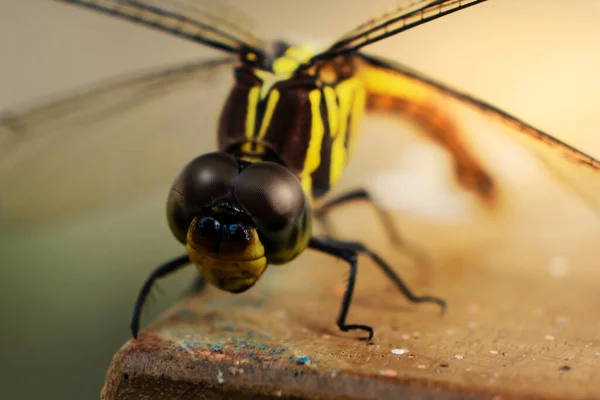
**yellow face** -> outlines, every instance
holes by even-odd
[[[186,247],[191,260],[196,266],[201,275],[210,283],[219,288],[234,293],[239,293],[247,290],[255,284],[264,271],[267,265],[267,260],[264,247],[261,242],[255,227],[250,225],[237,222],[220,222],[216,219],[211,217],[195,217],[188,230]]]

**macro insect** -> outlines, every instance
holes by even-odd
[[[422,24],[480,3],[486,0],[418,0],[356,27],[321,52],[279,41],[267,43],[190,1],[166,0],[59,0],[138,23],[229,54],[226,58],[200,62],[160,74],[139,77],[136,82],[174,83],[177,76],[197,76],[217,68],[233,67],[234,81],[221,112],[217,128],[218,150],[192,159],[176,178],[168,195],[167,208],[168,223],[173,234],[186,248],[187,253],[157,267],[145,281],[135,304],[131,325],[132,336],[138,337],[142,309],[155,281],[193,263],[204,281],[233,294],[244,292],[257,283],[269,264],[286,264],[309,248],[345,260],[350,271],[337,322],[338,329],[365,331],[367,340],[373,337],[373,327],[347,321],[355,285],[359,254],[369,255],[409,301],[416,303],[431,302],[445,309],[445,302],[438,297],[415,295],[386,262],[363,243],[336,239],[332,235],[315,236],[312,231],[313,217],[323,220],[332,209],[356,200],[372,201],[368,190],[358,189],[321,202],[339,180],[357,142],[363,113],[378,111],[407,116],[452,154],[457,181],[484,201],[493,202],[497,192],[494,179],[468,149],[451,117],[430,100],[427,94],[446,95],[510,126],[512,135],[543,159],[551,158],[568,166],[569,173],[582,176],[596,173],[600,166],[598,161],[499,109],[473,97],[450,88],[396,63],[362,53],[366,46]],[[18,132],[28,125],[28,113],[6,114],[1,126],[5,131]],[[59,112],[64,102],[34,110],[30,113]],[[595,202],[598,194],[583,187],[574,187]]]

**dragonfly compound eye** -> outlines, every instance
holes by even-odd
[[[202,207],[228,195],[232,192],[235,179],[238,173],[238,164],[235,158],[229,154],[218,152],[213,152],[197,157],[186,166],[176,179],[172,187],[167,204],[167,209],[169,224],[173,233],[183,244],[186,240],[186,234],[192,220],[199,212]]]
[[[259,162],[250,165],[244,169],[236,179],[233,192],[236,199],[254,221],[258,228],[270,262],[275,264],[289,261],[302,251],[306,246],[311,233],[310,218],[310,208],[299,179],[288,169],[274,162]]]

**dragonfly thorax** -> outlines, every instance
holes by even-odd
[[[268,65],[257,63],[244,62],[236,68],[234,85],[223,108],[219,124],[219,149],[251,161],[270,160],[279,162],[299,177],[306,195],[310,198],[322,196],[338,181],[347,162],[349,151],[365,107],[365,89],[361,80],[356,76],[352,58],[341,58],[325,62],[311,62],[314,52],[307,45],[288,48]]]

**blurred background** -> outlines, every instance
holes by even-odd
[[[195,115],[194,124],[178,130],[176,117],[164,123],[164,137],[145,137],[141,129],[125,141],[116,136],[105,142],[84,136],[76,141],[69,137],[48,144],[43,157],[59,161],[77,156],[79,148],[100,165],[110,169],[118,151],[128,151],[132,161],[140,151],[146,155],[133,169],[152,171],[158,183],[136,192],[135,184],[116,201],[63,217],[30,223],[0,220],[0,262],[4,275],[0,282],[1,381],[5,398],[97,399],[111,355],[129,338],[129,319],[136,293],[149,272],[159,263],[182,252],[182,247],[172,238],[165,221],[164,204],[172,176],[195,154],[211,150],[214,143],[214,121],[231,77],[226,71],[217,84],[210,82],[202,93],[190,92],[192,102],[177,105],[176,99],[162,106]],[[492,1],[427,24],[370,47],[369,52],[397,60],[439,80],[484,99],[596,157],[600,157],[598,106],[600,55],[596,50],[600,4],[592,1]],[[0,15],[0,111],[52,98],[113,76],[180,62],[218,56],[217,52],[129,23],[56,2],[33,0],[2,3]],[[470,240],[490,231],[476,221],[494,221],[493,238],[503,234],[519,237],[521,246],[548,244],[564,247],[557,252],[579,252],[597,240],[597,212],[562,189],[537,186],[526,179],[538,176],[527,174],[514,187],[521,206],[515,205],[514,223],[500,224],[471,209],[456,220],[420,208],[396,190],[379,196],[398,196],[399,217],[416,242],[427,242],[429,252],[466,255],[466,248],[440,238],[471,226]],[[314,41],[324,44],[369,18],[395,5],[393,1],[235,1],[229,1],[255,21],[255,27],[264,37]],[[442,153],[407,136],[382,143],[372,132],[389,130],[389,121],[366,122],[362,145],[341,186],[347,186],[397,167],[414,175],[412,182],[449,166]],[[85,179],[77,178],[77,164],[64,162],[63,169],[52,166],[37,182],[22,181],[41,205],[59,185],[85,185]],[[146,323],[179,298],[195,271],[191,268],[165,281],[144,316]],[[518,158],[497,157],[494,169],[505,169],[518,178],[530,163],[517,149]],[[412,189],[454,211],[459,210],[425,186]],[[34,157],[22,168],[33,170],[43,169]],[[472,201],[461,197],[458,201],[473,207]],[[437,241],[429,241],[431,231],[437,232]],[[542,228],[528,229],[532,220]],[[510,158],[512,165],[497,165]],[[129,123],[144,116],[134,114]]]

